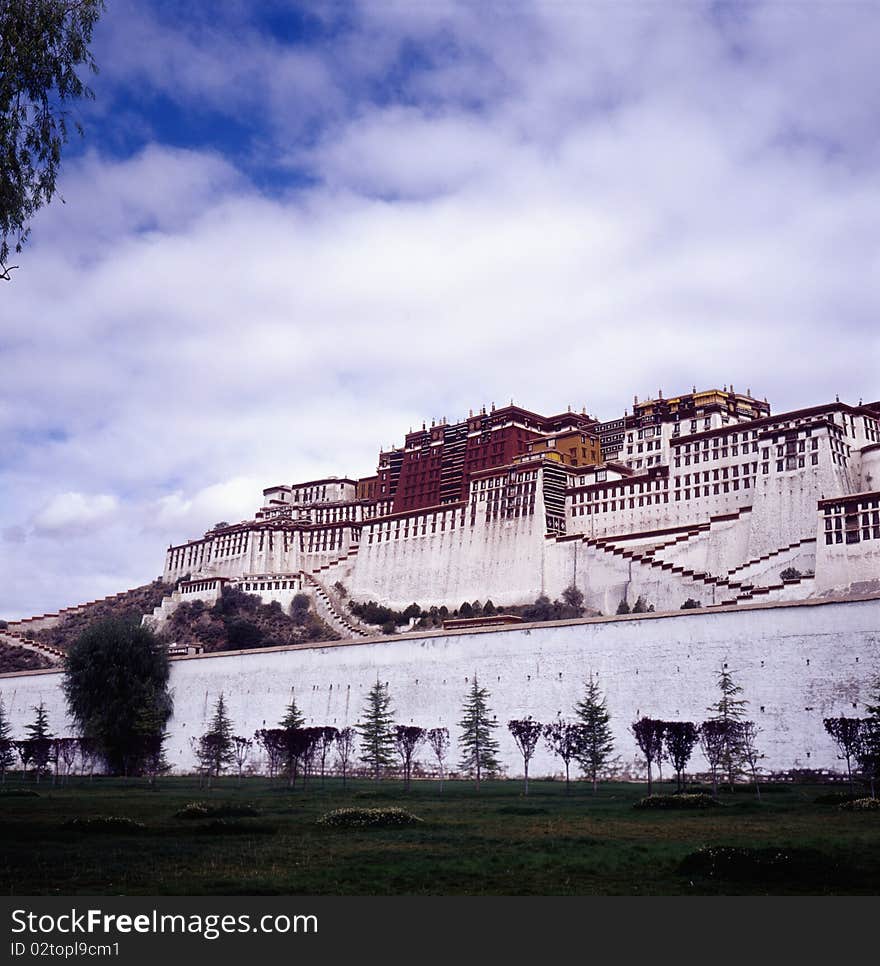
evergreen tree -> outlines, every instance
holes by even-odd
[[[281,728],[289,730],[301,728],[305,725],[305,717],[298,707],[295,700],[295,694],[292,690],[291,700],[285,711],[285,715],[279,724]]]
[[[223,692],[218,697],[209,731],[199,738],[196,753],[203,768],[209,777],[218,778],[224,769],[235,761],[235,750],[233,744],[233,727],[226,711]]]
[[[394,762],[395,741],[393,727],[393,712],[387,686],[378,680],[369,693],[363,712],[363,720],[355,726],[361,737],[361,752],[360,759],[372,770],[374,782],[379,780],[381,768],[391,766]]]
[[[487,705],[489,694],[485,688],[480,688],[476,673],[462,709],[463,717],[459,724],[462,730],[459,740],[462,756],[459,768],[464,772],[474,775],[478,791],[483,775],[493,776],[499,770],[497,741],[491,733],[499,725],[490,716],[490,710]]]
[[[722,723],[725,727],[725,739],[720,761],[722,770],[727,773],[729,786],[733,790],[736,773],[741,770],[744,758],[741,725],[745,718],[748,701],[739,697],[742,693],[742,688],[734,683],[731,673],[724,666],[719,670],[718,685],[721,695],[718,701],[706,710],[714,713],[710,719]]]
[[[51,756],[52,748],[52,735],[49,729],[48,720],[48,714],[42,701],[32,709],[35,713],[34,721],[25,727],[30,748],[30,759],[34,764],[36,780],[38,783],[42,773],[46,770]]]
[[[591,673],[585,684],[584,698],[575,705],[575,715],[581,727],[575,757],[586,775],[591,779],[594,795],[597,791],[598,773],[608,765],[613,748],[613,741],[610,726],[610,716],[607,710],[606,703],[598,684]]]
[[[5,777],[6,771],[12,767],[16,758],[12,736],[11,726],[8,719],[2,697],[0,694],[0,781],[5,782]]]

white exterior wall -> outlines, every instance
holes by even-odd
[[[834,744],[824,732],[822,719],[829,716],[864,716],[871,683],[880,669],[880,598],[857,601],[795,604],[571,622],[472,633],[408,635],[394,639],[196,657],[172,661],[171,683],[176,711],[169,725],[168,759],[178,771],[188,771],[195,765],[189,739],[204,732],[221,691],[238,734],[251,735],[257,728],[277,726],[293,689],[310,725],[344,726],[356,723],[369,690],[377,679],[388,683],[397,723],[448,727],[454,743],[450,763],[454,767],[462,702],[474,673],[490,693],[489,705],[499,724],[500,757],[510,776],[521,774],[521,763],[505,722],[530,715],[543,722],[570,715],[588,673],[597,674],[612,718],[616,750],[625,773],[642,774],[628,726],[640,716],[700,721],[717,698],[716,673],[725,662],[750,703],[749,714],[757,723],[765,771],[799,768],[840,769]],[[33,716],[32,707],[44,700],[54,733],[67,731],[59,672],[0,676],[0,688],[16,738]],[[559,773],[561,765],[540,748],[530,771],[535,775]],[[689,770],[704,770],[705,764],[697,753]]]

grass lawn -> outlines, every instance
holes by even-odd
[[[593,797],[587,783],[574,783],[568,796],[563,783],[535,781],[525,799],[520,782],[488,782],[477,795],[471,783],[447,782],[441,795],[436,782],[416,782],[408,795],[400,782],[353,781],[345,791],[339,779],[313,779],[306,791],[263,779],[221,779],[212,790],[200,789],[195,778],[165,778],[152,790],[144,782],[113,779],[73,780],[63,788],[8,778],[0,794],[0,886],[5,894],[383,894],[875,894],[880,892],[880,812],[845,812],[814,800],[836,788],[804,785],[767,786],[760,804],[746,788],[722,797],[723,807],[694,811],[641,811],[631,805],[646,793],[643,785],[608,783]],[[316,824],[319,816],[339,806],[382,807],[404,806],[424,820],[420,825],[396,828],[334,829]],[[181,807],[196,800],[219,806],[255,805],[257,816],[192,819],[175,817]],[[124,817],[144,825],[142,829],[92,831],[66,825],[69,820],[98,816]],[[723,853],[720,862],[682,861],[699,849],[719,846],[761,851]]]

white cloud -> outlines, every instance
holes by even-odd
[[[721,30],[698,11],[671,16],[668,6],[620,14],[563,15],[559,4],[535,4],[528,22],[499,18],[496,30],[474,28],[472,8],[449,5],[366,5],[360,39],[380,39],[334,75],[354,36],[302,67],[327,91],[329,121],[317,141],[280,144],[279,157],[312,164],[321,181],[300,194],[266,198],[217,153],[153,146],[121,163],[94,152],[64,169],[65,205],[48,208],[35,225],[33,246],[3,296],[2,485],[0,563],[13,576],[0,590],[0,616],[40,611],[152,578],[160,571],[165,546],[254,511],[264,485],[334,474],[363,475],[374,470],[378,447],[400,441],[408,426],[511,398],[534,409],[556,411],[570,403],[609,418],[648,392],[730,382],[769,397],[777,410],[832,398],[877,398],[880,345],[876,326],[880,204],[875,173],[863,163],[875,151],[876,126],[855,124],[879,99],[864,79],[865,44],[842,25],[828,26],[830,43],[803,27],[797,37],[809,58],[789,48],[779,18],[746,15]],[[363,80],[396,58],[404,38],[438,38],[434,65],[411,76],[400,104],[357,102],[351,73]],[[206,80],[194,65],[179,92],[220,98],[225,83],[243,83],[238,70]],[[156,65],[131,66],[174,87],[184,54],[171,52]],[[251,71],[288,52],[254,44],[241,49]],[[853,125],[841,124],[830,106],[853,95]],[[283,89],[268,98],[276,131],[284,129]],[[204,39],[204,65],[225,48]]]
[[[86,494],[78,492],[65,492],[54,495],[49,501],[34,517],[33,526],[38,533],[67,535],[91,532],[107,523],[118,510],[118,500],[114,496],[106,494]]]

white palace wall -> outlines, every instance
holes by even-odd
[[[453,740],[453,767],[462,702],[474,673],[491,694],[489,705],[497,719],[502,762],[511,777],[521,773],[522,765],[505,722],[530,715],[544,722],[569,715],[589,672],[596,674],[607,699],[621,768],[625,774],[642,774],[628,726],[640,716],[701,721],[717,696],[716,677],[725,663],[749,700],[749,714],[760,727],[761,768],[771,771],[800,768],[840,770],[834,746],[823,730],[823,717],[864,715],[871,682],[880,671],[880,597],[855,601],[742,606],[735,609],[597,619],[458,633],[411,634],[388,639],[210,655],[173,660],[171,680],[176,712],[169,724],[168,757],[177,772],[194,767],[190,739],[204,732],[219,694],[223,693],[238,734],[251,735],[257,728],[277,726],[293,689],[310,725],[354,725],[375,680],[387,681],[398,723],[448,727]],[[33,706],[44,700],[55,734],[68,732],[58,671],[0,676],[0,689],[17,738],[33,717]],[[531,769],[533,775],[557,774],[561,766],[540,748]],[[705,764],[697,753],[690,769],[703,770]]]

